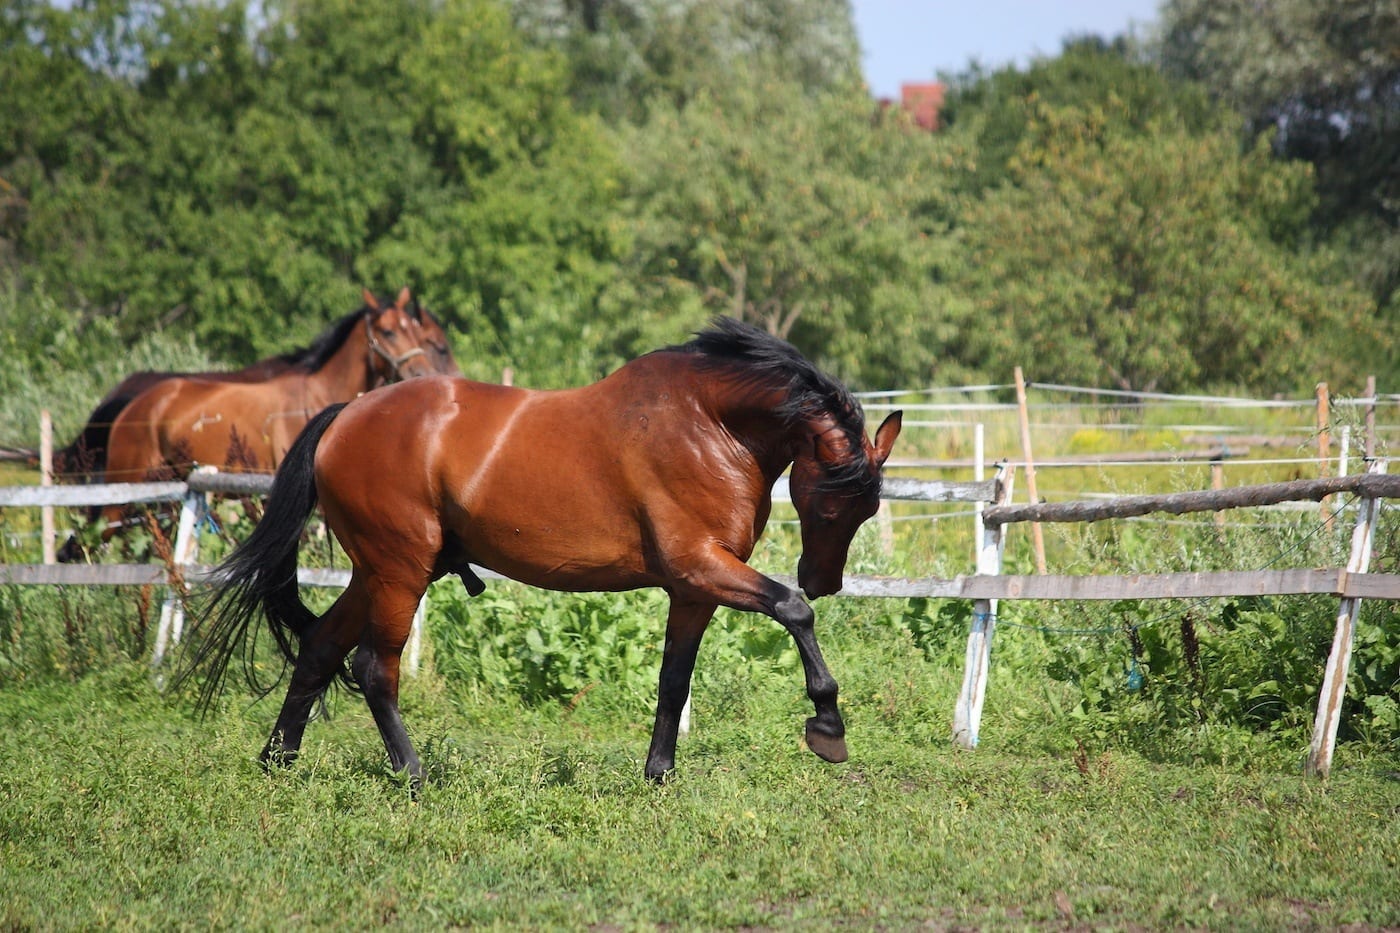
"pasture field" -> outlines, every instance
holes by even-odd
[[[650,722],[602,685],[574,705],[533,706],[458,690],[433,673],[409,681],[404,706],[431,780],[417,798],[385,771],[383,749],[359,698],[340,697],[330,721],[313,723],[304,757],[291,770],[265,774],[254,761],[275,706],[232,697],[205,722],[155,689],[143,664],[116,664],[75,681],[0,690],[9,754],[0,776],[0,924],[7,929],[146,928],[727,928],[1200,928],[1378,929],[1399,924],[1400,761],[1344,746],[1333,778],[1324,783],[1302,778],[1295,761],[1259,760],[1221,764],[1154,761],[1133,751],[1071,743],[1032,690],[1001,683],[1015,695],[992,707],[982,748],[957,752],[948,741],[948,710],[958,679],[952,665],[926,661],[901,640],[845,631],[827,639],[833,665],[844,681],[853,759],[828,766],[800,747],[800,721],[808,712],[794,670],[756,679],[751,670],[703,665],[696,693],[696,733],[681,742],[676,776],[659,788],[640,777]]]

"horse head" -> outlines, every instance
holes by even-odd
[[[405,286],[393,304],[383,303],[367,289],[363,289],[365,329],[372,383],[376,386],[434,373],[456,374],[460,372],[447,344],[446,335],[439,323],[426,313]]]
[[[814,423],[795,455],[790,475],[790,494],[800,520],[802,551],[798,567],[798,585],[809,599],[830,595],[841,590],[849,548],[858,527],[877,512],[881,485],[881,468],[888,458],[902,425],[902,412],[896,411],[885,419],[871,442],[859,424],[839,423],[828,414]]]
[[[415,297],[412,305],[417,311],[422,330],[423,347],[434,372],[447,375],[461,375],[461,370],[452,353],[447,335],[441,323],[428,309],[421,307]]]

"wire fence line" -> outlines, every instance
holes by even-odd
[[[1299,408],[1313,406],[1314,398],[1256,398],[1237,396],[1163,393],[1131,390],[1120,390],[1031,381],[1025,384],[1026,389],[1070,395],[1088,395],[1095,398],[1130,399],[1139,402],[1160,402],[1172,404],[1213,406],[1231,408]],[[922,396],[989,394],[1014,391],[1015,383],[933,387],[918,389],[897,389],[857,392],[856,397],[863,400],[899,399]],[[1332,399],[1332,404],[1343,406],[1362,406],[1370,404],[1400,405],[1400,394],[1378,394],[1352,397],[1340,396]],[[1080,407],[1100,407],[1091,402]]]

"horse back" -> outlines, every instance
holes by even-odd
[[[170,390],[174,381],[166,379],[155,382],[128,402],[113,419],[107,440],[106,477],[107,482],[140,482],[149,478],[165,463],[160,438],[160,426],[172,397]]]
[[[663,365],[576,389],[542,392],[441,377],[419,378],[370,393],[348,406],[326,432],[316,456],[316,477],[322,505],[353,562],[374,566],[408,552],[446,555],[439,564],[475,562],[527,583],[557,589],[621,589],[664,582],[671,549],[714,540],[746,559],[756,539],[768,496],[762,480],[676,376]]]
[[[114,424],[108,460],[112,468],[130,474],[137,469],[170,468],[183,476],[194,464],[211,465],[228,471],[271,471],[307,419],[306,412],[284,393],[268,391],[268,383],[246,383],[196,377],[169,377],[148,388],[127,406]]]

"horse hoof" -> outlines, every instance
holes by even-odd
[[[845,762],[849,756],[844,736],[832,736],[819,731],[808,725],[806,729],[805,738],[809,749],[820,758],[828,762],[837,763]]]

